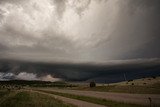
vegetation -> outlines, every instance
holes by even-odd
[[[4,96],[9,94],[9,92],[5,90],[0,90],[0,101],[3,97]]]
[[[33,81],[19,80],[11,80],[9,81],[0,81],[0,89],[3,88],[8,87],[12,86],[10,87],[16,87],[14,86],[18,87],[22,87],[26,86],[33,87],[59,87],[63,88],[64,87],[75,87],[75,85],[69,84],[65,82],[61,81],[56,82],[44,81]]]
[[[15,93],[14,95],[8,95],[8,97],[3,98],[3,99],[4,100],[0,101],[0,107],[75,107],[72,105],[63,103],[63,102],[50,96],[40,94],[35,92],[23,91],[16,91],[16,94],[15,92],[10,92],[12,91],[8,92],[11,94]],[[0,92],[1,93],[0,95],[2,95],[3,94],[4,96],[4,92]],[[2,98],[2,96],[0,97]]]
[[[85,87],[87,86],[83,87],[79,87],[71,88],[77,90],[92,91],[108,92],[113,92],[122,93],[126,93],[141,94],[160,94],[160,84],[156,83],[158,84],[156,84],[149,86],[144,86],[132,85],[126,86],[128,85],[118,85],[102,86],[98,86],[90,88],[91,87]]]
[[[42,91],[43,92],[52,94],[66,97],[74,99],[76,99],[89,102],[93,103],[107,106],[112,107],[149,107],[147,106],[146,106],[134,104],[125,103],[121,102],[117,102],[109,100],[98,98],[85,96],[70,94],[66,93],[62,93],[53,91],[43,90],[39,90],[37,91]]]
[[[130,80],[123,82],[111,84],[108,84],[98,85],[95,87],[90,88],[89,86],[85,86],[81,85],[82,86],[71,88],[77,90],[91,91],[95,91],[110,92],[126,93],[141,94],[160,94],[160,77],[153,77],[151,78],[144,78],[136,80]]]
[[[73,85],[68,83],[62,82],[55,82],[35,81],[13,80],[11,81],[0,81],[0,107],[73,107],[73,105],[67,104],[48,95],[43,94],[32,91],[24,91],[24,89],[34,89],[38,91],[41,91],[46,93],[53,94],[70,98],[89,102],[93,103],[107,106],[112,107],[145,107],[142,105],[132,104],[120,102],[113,101],[100,98],[90,97],[89,96],[75,95],[66,93],[54,92],[55,91],[41,90],[44,88],[33,88],[36,87],[55,87],[69,89],[68,87],[73,87],[70,89],[82,90],[97,91],[113,92],[128,93],[134,93],[145,94],[143,93],[152,94],[160,94],[160,78],[158,77],[154,77],[152,78],[148,78],[136,80],[129,80],[124,82],[112,84],[99,85],[92,82],[87,86],[85,85],[81,86]],[[30,88],[25,88],[27,87],[32,87]]]
[[[91,87],[96,87],[96,83],[94,82],[90,82],[90,87],[93,88]]]

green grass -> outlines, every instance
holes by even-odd
[[[116,85],[102,86],[98,86],[90,88],[91,87],[84,87],[80,86],[82,87],[76,87],[71,89],[79,90],[84,91],[82,90],[87,91],[93,91],[108,92],[112,92],[125,93],[140,94],[160,94],[160,83],[155,83],[157,84],[143,86],[137,85]]]
[[[131,86],[116,86],[110,90],[108,91],[113,92],[126,93],[141,94],[160,94],[160,88],[159,87],[155,88],[157,87],[147,86],[138,86],[135,85]]]
[[[24,91],[20,92],[19,92],[14,96],[9,97],[2,102],[0,103],[0,107],[74,107],[73,105],[67,104],[66,104],[63,102],[50,96],[45,95],[34,92]]]
[[[9,94],[10,93],[6,90],[0,90],[0,98],[1,100],[4,96]]]
[[[85,96],[77,95],[70,94],[66,93],[62,93],[53,91],[43,90],[39,90],[37,91],[42,91],[43,92],[57,95],[70,98],[75,99],[76,99],[89,102],[93,103],[107,106],[112,107],[149,107],[147,106],[140,105],[134,104],[120,102],[117,102],[109,100],[98,98]]]
[[[147,77],[149,78],[134,79],[136,80],[125,81],[116,83],[106,84],[97,84],[97,86],[95,87],[90,88],[88,82],[88,87],[85,83],[85,85],[82,84],[77,87],[69,88],[73,90],[89,91],[93,91],[108,92],[113,92],[124,93],[141,94],[160,94],[160,77],[152,78],[154,77]]]
[[[82,90],[87,91],[95,91],[106,92],[110,92],[110,89],[111,91],[114,87],[115,89],[115,85],[111,85],[113,86],[98,86],[90,88],[91,87],[87,86],[82,87],[84,86],[72,88],[74,90],[81,90],[84,91]]]

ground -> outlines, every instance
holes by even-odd
[[[67,104],[57,99],[56,99],[53,97],[38,93],[24,90],[18,91],[13,91],[1,90],[0,93],[0,107],[74,107],[73,105],[69,104]]]
[[[90,88],[88,85],[90,84],[82,84],[64,83],[36,82],[31,83],[33,82],[20,81],[20,83],[16,81],[8,82],[3,82],[1,83],[0,92],[0,107],[77,107],[75,106],[82,107],[159,107],[160,105],[160,77],[151,77],[149,78],[144,78],[135,80],[131,80],[118,83],[106,84],[95,84],[98,86]],[[23,83],[23,85],[20,84]]]
[[[85,84],[86,85],[80,84],[79,87],[74,87],[71,89],[79,90],[90,91],[94,91],[111,92],[125,93],[142,94],[160,94],[160,77],[151,77],[147,78],[143,78],[134,80],[130,80],[122,82],[117,83],[105,84],[97,84],[97,86],[92,88],[91,88]]]

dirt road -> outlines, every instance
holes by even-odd
[[[71,90],[55,89],[45,89],[43,90],[56,91],[54,92],[68,93],[78,95],[89,96],[94,97],[107,99],[115,101],[129,103],[138,104],[149,105],[150,103],[148,98],[150,97],[152,100],[152,104],[160,105],[160,95],[146,94],[134,94],[118,93],[105,92],[89,91],[85,91]]]
[[[45,95],[53,96],[55,98],[59,99],[59,100],[64,101],[66,103],[72,104],[78,106],[78,107],[107,107],[102,105],[94,104],[93,103],[85,102],[86,101],[76,100],[76,99],[66,98],[66,97],[58,96],[53,94],[45,93],[44,92],[40,92],[40,91],[34,91],[34,92],[38,92],[38,93],[45,94]],[[32,90],[33,91],[33,90]]]

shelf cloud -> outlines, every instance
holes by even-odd
[[[124,60],[114,60],[106,62],[87,63],[71,62],[49,62],[42,62],[33,62],[14,60],[1,60],[0,63],[0,68],[1,72],[0,79],[3,80],[18,79],[33,80],[54,81],[64,80],[67,81],[86,81],[94,79],[98,81],[97,79],[101,78],[102,81],[99,82],[103,82],[106,80],[109,82],[123,81],[124,80],[123,75],[126,74],[128,80],[130,79],[139,78],[147,76],[156,76],[160,75],[160,71],[159,73],[160,67],[160,59],[158,58],[154,58],[152,59],[144,59]],[[113,78],[117,78],[115,79],[113,81]]]
[[[139,61],[139,59],[143,60],[158,59],[160,58],[160,29],[159,31],[160,25],[159,21],[160,17],[160,0],[91,0],[24,0],[0,0],[0,59],[25,61],[41,63],[67,63],[65,62],[74,63],[101,63],[119,61],[124,62],[127,60],[133,61],[134,60]],[[65,78],[71,78],[65,76],[69,75],[68,70],[64,72]],[[90,75],[90,73],[86,72],[81,72],[81,74]],[[49,79],[52,75],[51,73],[47,73]],[[36,71],[35,75],[39,75],[38,71]],[[77,73],[76,72],[75,75],[82,76]],[[58,70],[59,72],[61,75],[61,70]],[[0,72],[4,72],[2,69]],[[56,76],[59,74],[57,72]]]

